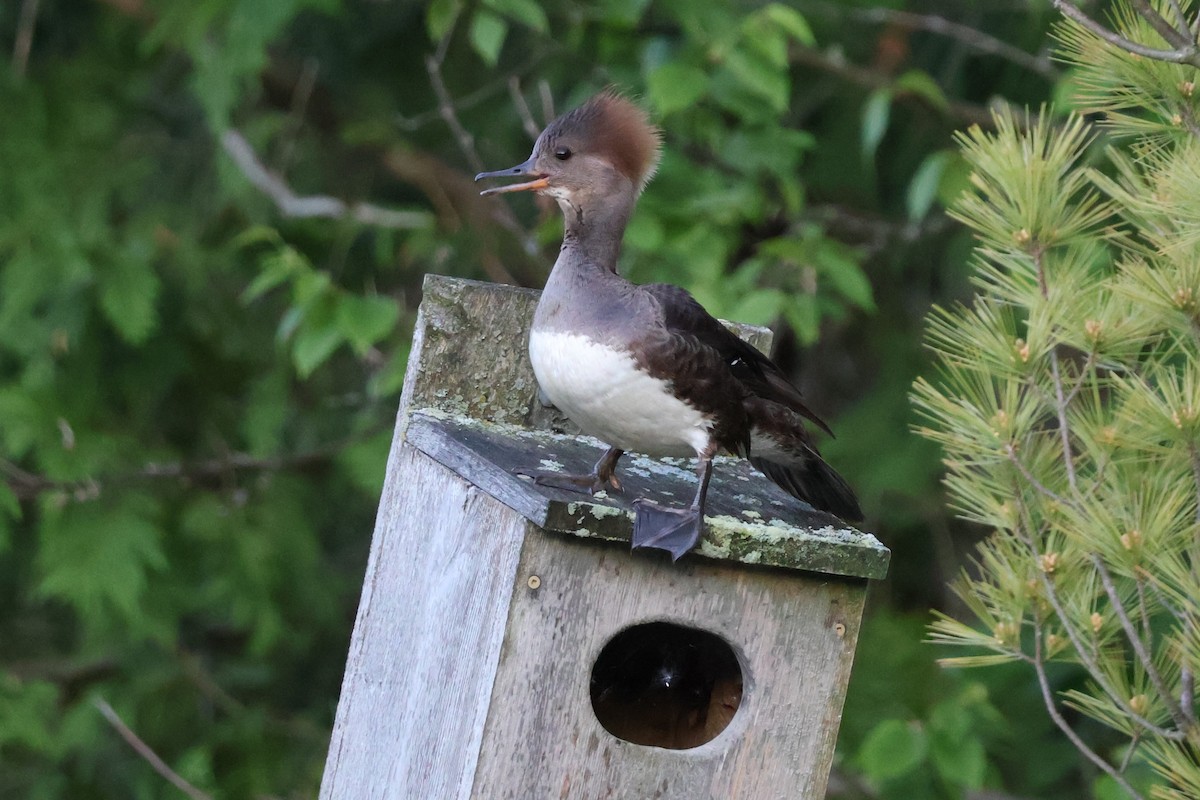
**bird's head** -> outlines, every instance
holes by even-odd
[[[515,167],[477,175],[476,179],[511,177],[527,178],[524,182],[495,187],[482,191],[484,195],[520,191],[533,191],[550,196],[576,209],[589,205],[595,200],[624,193],[634,196],[641,191],[654,173],[659,159],[660,133],[649,121],[644,110],[611,89],[593,97],[581,106],[556,119],[539,135],[529,159]]]

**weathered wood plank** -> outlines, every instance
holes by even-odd
[[[632,502],[642,496],[684,507],[695,494],[695,476],[686,458],[669,463],[632,454],[624,456],[618,470],[625,491],[593,497],[537,485],[512,473],[514,469],[554,469],[570,473],[585,473],[604,450],[603,445],[591,439],[481,422],[475,420],[417,413],[409,425],[408,441],[546,530],[629,543],[632,529]],[[884,578],[891,554],[876,538],[785,493],[742,459],[720,458],[717,463],[708,494],[705,533],[696,552],[698,556],[856,577]]]
[[[469,796],[504,630],[519,551],[530,523],[409,445],[393,449],[356,622],[320,795],[325,800],[434,798],[448,800]]]
[[[473,796],[480,798],[644,799],[689,800],[814,800],[823,797],[865,597],[865,581],[830,579],[700,560],[672,565],[665,559],[637,558],[583,541],[534,534],[527,538],[518,570],[518,582],[484,736]],[[589,691],[590,669],[604,644],[621,629],[646,621],[666,621],[711,631],[731,643],[743,663],[745,686],[741,707],[728,727],[712,741],[691,750],[671,750],[634,744],[614,737],[601,726],[592,711]],[[528,576],[539,576],[538,589],[528,589]]]

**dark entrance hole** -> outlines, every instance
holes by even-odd
[[[602,649],[591,672],[591,701],[598,721],[614,736],[633,743],[673,749],[690,749],[712,740],[730,723],[742,700],[743,676],[736,654],[724,639],[705,631],[664,622],[635,625],[618,633]]]

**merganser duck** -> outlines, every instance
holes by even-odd
[[[484,195],[530,190],[556,199],[564,214],[565,228],[561,249],[535,311],[527,349],[542,393],[584,432],[610,445],[589,475],[522,472],[540,484],[575,491],[621,490],[616,464],[626,449],[654,456],[696,456],[698,488],[690,508],[668,508],[645,498],[636,500],[632,547],[666,549],[675,561],[697,544],[703,529],[705,499],[715,455],[723,450],[745,458],[784,490],[815,507],[851,521],[863,518],[851,487],[820,456],[803,422],[805,418],[829,433],[829,427],[804,405],[800,393],[769,358],[731,333],[684,289],[668,284],[635,285],[618,274],[617,262],[626,226],[639,194],[657,169],[661,135],[641,108],[613,91],[603,92],[552,122],[539,136],[527,161],[505,170],[480,173],[476,178],[522,177],[529,180],[485,190]]]

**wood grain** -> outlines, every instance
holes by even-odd
[[[823,797],[865,596],[865,581],[837,580],[699,561],[673,565],[667,559],[640,557],[595,543],[532,534],[524,547],[473,793],[477,798],[508,798],[734,800],[814,800]],[[715,740],[689,751],[634,745],[607,732],[594,717],[589,694],[591,667],[604,644],[616,633],[636,623],[662,620],[714,632],[731,644],[743,664],[744,696],[731,724]],[[530,574],[540,578],[536,591],[523,582]]]
[[[484,719],[488,712],[520,547],[531,525],[523,518],[408,445],[395,448],[375,532],[320,794],[325,800],[435,798],[448,800],[469,797]]]

